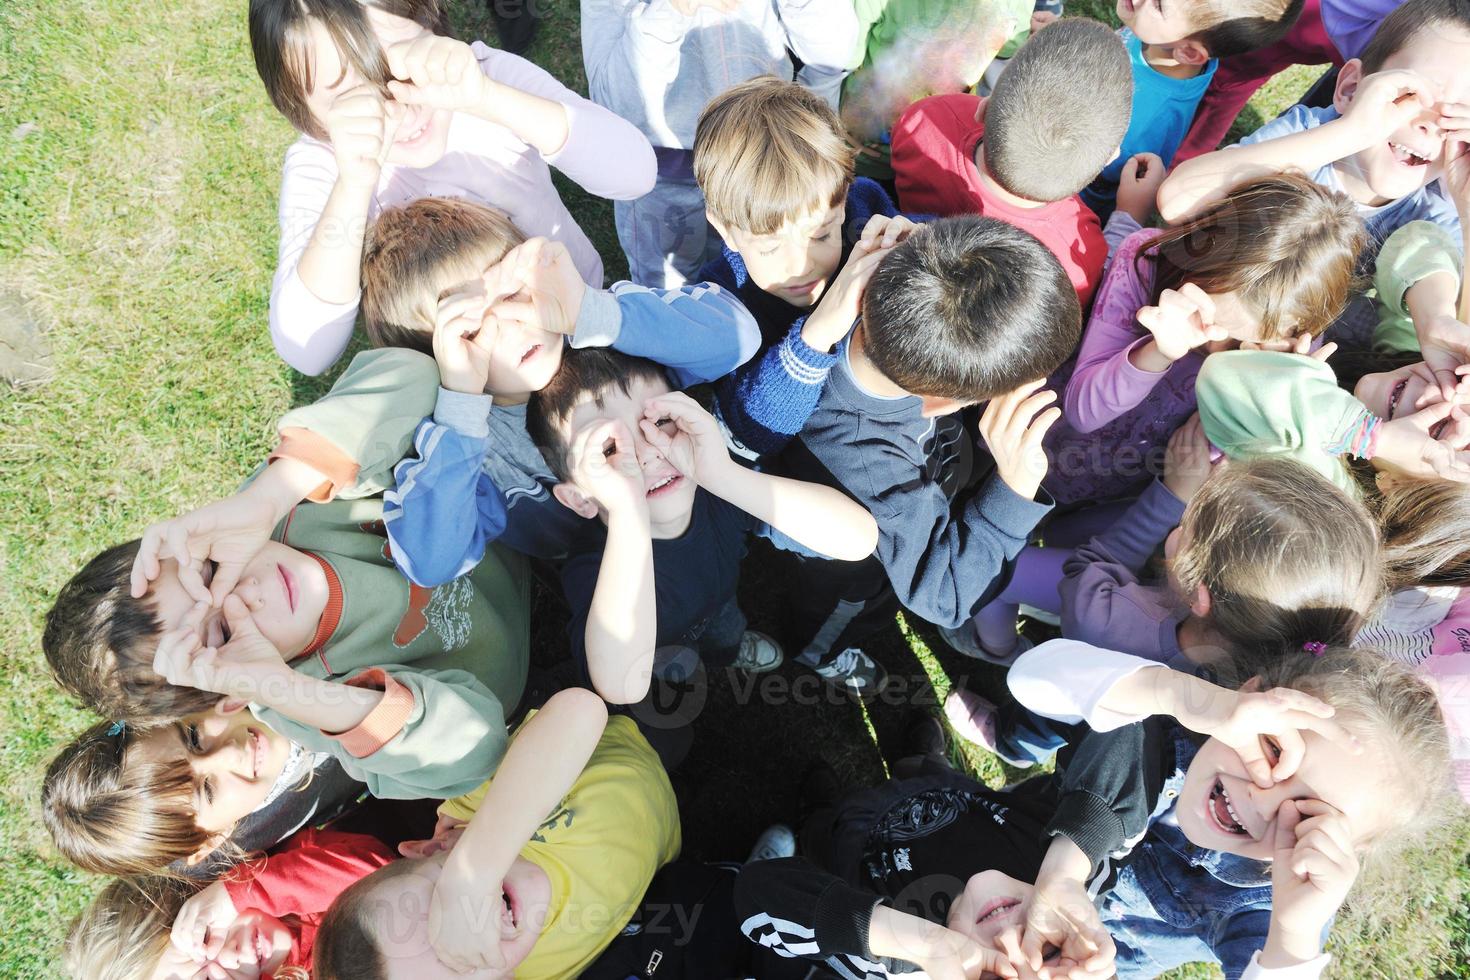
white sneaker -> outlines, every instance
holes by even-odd
[[[1002,666],[1009,666],[1019,656],[1034,646],[1033,642],[1023,635],[1017,635],[1017,642],[1012,650],[1003,654],[992,652],[982,644],[973,621],[968,621],[958,629],[951,629],[940,627],[940,633],[948,645],[963,655],[986,662]]]
[[[754,630],[746,630],[742,637],[739,652],[731,666],[749,673],[763,673],[776,669],[784,660],[784,654],[780,645],[770,636]]]
[[[888,679],[887,671],[858,648],[847,648],[840,653],[827,664],[814,668],[814,672],[831,684],[843,686],[849,694],[861,698],[873,697],[886,686]]]
[[[745,862],[747,864],[758,861],[779,859],[794,856],[796,852],[796,838],[793,830],[785,824],[778,823],[770,826],[758,838]]]

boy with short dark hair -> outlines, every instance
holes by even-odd
[[[1096,216],[1077,196],[1115,157],[1128,125],[1132,87],[1128,57],[1116,34],[1094,21],[1071,19],[1045,27],[1021,48],[986,100],[965,94],[935,95],[909,106],[892,130],[892,160],[900,201],[907,210],[938,215],[980,214],[1006,221],[1037,236],[1061,262],[1085,307],[1099,283],[1110,246]],[[1117,230],[1118,242],[1150,216],[1152,192],[1163,179],[1160,171],[1142,191],[1128,198],[1135,222]]]
[[[655,653],[695,648],[707,664],[760,672],[778,667],[783,655],[770,638],[747,631],[734,594],[749,532],[853,562],[871,554],[878,532],[870,514],[832,488],[777,477],[740,466],[732,460],[715,419],[689,397],[673,391],[657,365],[606,351],[579,351],[569,355],[562,373],[535,397],[529,429],[561,481],[554,489],[557,500],[583,517],[600,519],[607,527],[605,545],[573,555],[562,568],[563,583],[572,612],[572,647],[598,693],[611,702],[629,704],[644,700],[655,672]],[[693,669],[688,662],[677,665],[680,674]]]
[[[1470,139],[1470,77],[1464,70],[1464,52],[1470,44],[1470,4],[1462,0],[1409,0],[1386,17],[1360,57],[1342,66],[1330,108],[1297,105],[1235,146],[1182,163],[1160,189],[1160,214],[1173,222],[1224,197],[1232,187],[1252,178],[1293,169],[1302,170],[1319,184],[1344,192],[1355,201],[1366,223],[1374,250],[1395,230],[1413,220],[1431,220],[1459,238],[1460,230],[1455,204],[1442,185],[1442,176]]]
[[[839,352],[838,364],[799,441],[825,476],[875,513],[880,529],[877,557],[901,603],[940,627],[957,628],[1005,585],[1008,566],[1052,503],[1039,486],[1046,467],[1039,451],[1042,436],[1059,415],[1052,392],[1037,389],[1076,346],[1082,324],[1076,294],[1054,256],[1031,235],[992,218],[947,218],[918,229],[881,262],[863,298],[861,319]],[[960,410],[988,401],[978,427],[994,460],[994,473],[982,474]]]

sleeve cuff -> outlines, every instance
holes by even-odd
[[[1087,856],[1095,870],[1115,847],[1125,839],[1123,825],[1117,814],[1101,799],[1088,792],[1074,791],[1063,796],[1053,817],[1046,829],[1048,837],[1065,836],[1080,848]]]
[[[610,347],[616,342],[621,332],[622,312],[617,300],[610,292],[589,287],[584,292],[574,332],[571,338],[571,346],[576,349],[591,347]]]
[[[280,441],[267,458],[268,463],[277,459],[289,458],[304,463],[325,476],[326,480],[307,495],[307,499],[318,503],[331,501],[342,489],[355,484],[359,471],[358,464],[329,440],[309,429],[293,427],[280,430]]]
[[[1119,373],[1136,384],[1146,385],[1150,388],[1158,382],[1168,372],[1168,368],[1160,372],[1151,372],[1142,369],[1133,364],[1129,355],[1140,348],[1152,339],[1151,334],[1139,338],[1125,348],[1119,356],[1120,362]]]
[[[489,434],[488,419],[493,399],[487,394],[471,394],[439,387],[434,412],[434,421],[468,437],[484,439]]]
[[[1294,966],[1281,968],[1266,968],[1259,964],[1260,950],[1253,955],[1240,980],[1317,980],[1325,970],[1331,959],[1330,955],[1323,954],[1312,960]]]
[[[355,758],[364,758],[375,753],[401,732],[415,706],[414,693],[381,668],[371,668],[346,681],[347,686],[381,690],[384,697],[356,727],[331,737],[340,743]]]
[[[836,881],[827,887],[818,898],[813,921],[816,942],[822,949],[857,954],[870,958],[869,935],[872,916],[875,908],[883,902],[881,898],[855,888],[841,881]]]

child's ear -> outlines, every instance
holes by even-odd
[[[223,698],[213,706],[212,710],[216,713],[223,716],[228,716],[239,712],[247,707],[249,702],[245,700],[236,698]]]
[[[983,125],[988,104],[988,97],[982,96],[977,99],[976,109],[974,118],[976,123]]]
[[[925,418],[931,418],[953,414],[972,403],[952,398],[933,396],[920,396],[922,404],[921,415]]]
[[[559,502],[583,518],[592,519],[598,516],[599,508],[596,502],[587,496],[572,483],[560,482],[553,487],[553,494]]]
[[[1258,693],[1263,689],[1264,683],[1262,678],[1258,675],[1254,675],[1243,684],[1239,689],[1241,693]]]
[[[1190,610],[1193,615],[1201,619],[1207,618],[1212,608],[1212,598],[1208,589],[1202,584],[1197,586],[1194,598],[1190,606]]]
[[[1184,65],[1195,66],[1202,66],[1208,62],[1211,57],[1207,48],[1197,40],[1191,39],[1185,39],[1174,45],[1173,52],[1175,60]]]
[[[184,864],[188,867],[194,867],[201,863],[225,842],[226,838],[224,834],[214,834],[194,852],[184,859]]]
[[[1350,105],[1364,77],[1363,70],[1363,63],[1358,59],[1352,59],[1345,63],[1340,70],[1334,91],[1333,100],[1333,107],[1340,113],[1345,113]]]
[[[731,238],[726,227],[711,213],[707,209],[706,214],[706,218],[708,222],[716,231],[724,243],[734,249]]]

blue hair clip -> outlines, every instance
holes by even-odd
[[[125,722],[121,721],[114,721],[107,730],[106,734],[111,737],[122,735],[126,728]]]

